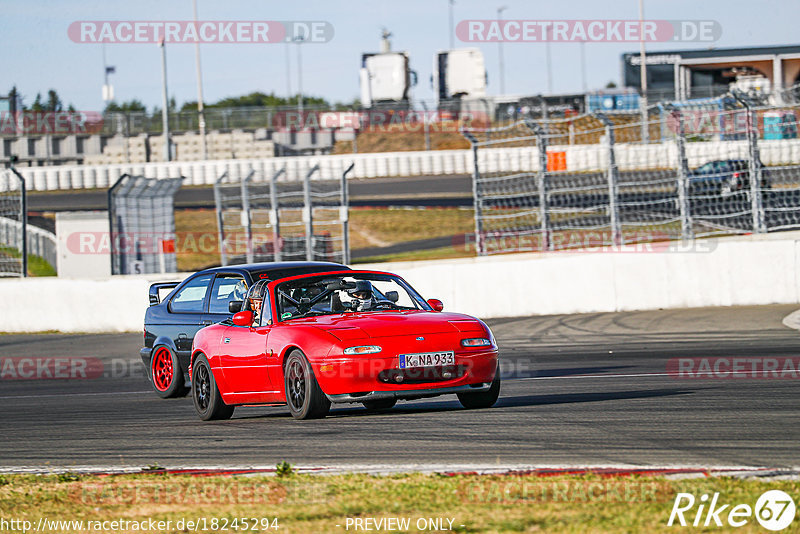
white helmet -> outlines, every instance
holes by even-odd
[[[374,304],[372,285],[368,280],[359,280],[355,282],[355,287],[347,290],[348,295],[356,305],[356,310],[361,311],[368,310],[372,308]]]

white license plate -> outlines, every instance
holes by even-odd
[[[447,351],[445,352],[438,352],[411,354],[399,355],[399,369],[423,367],[432,367],[450,365],[455,365],[454,351]]]

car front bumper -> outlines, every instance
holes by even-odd
[[[402,399],[409,400],[429,397],[433,397],[445,394],[470,393],[476,393],[488,391],[491,386],[491,382],[470,385],[448,387],[410,390],[382,391],[374,391],[365,393],[349,394],[325,395],[333,403],[361,403],[366,401],[370,401],[390,399]]]
[[[334,402],[359,402],[381,398],[414,398],[466,391],[478,392],[483,385],[491,383],[498,368],[498,356],[496,348],[491,350],[459,351],[455,352],[455,364],[450,366],[409,369],[405,370],[398,369],[398,356],[382,357],[347,357],[327,358],[322,361],[312,362],[313,371],[322,391]]]

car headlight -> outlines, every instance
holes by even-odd
[[[347,355],[353,355],[372,354],[381,352],[382,348],[379,346],[371,345],[373,346],[358,346],[345,348],[343,352]]]
[[[493,342],[489,339],[485,338],[471,338],[469,339],[462,339],[461,343],[463,347],[478,347],[491,346]]]

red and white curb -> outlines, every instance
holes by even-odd
[[[716,477],[755,478],[767,480],[800,480],[800,466],[788,468],[742,466],[650,466],[616,465],[583,466],[535,465],[500,465],[466,464],[461,465],[425,464],[377,465],[316,466],[293,465],[293,471],[298,474],[333,475],[361,473],[375,475],[387,475],[407,473],[439,474],[448,476],[467,475],[497,475],[547,477],[577,475],[595,475],[607,477],[647,476],[677,479]],[[101,476],[108,476],[128,474],[168,474],[181,476],[270,476],[276,473],[275,466],[184,466],[162,467],[130,466],[80,466],[44,467],[39,466],[19,467],[0,467],[0,474],[29,474],[42,475],[68,473]]]

